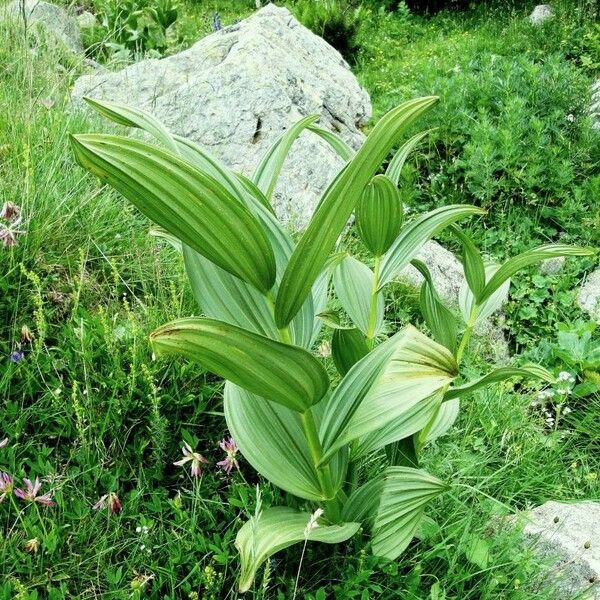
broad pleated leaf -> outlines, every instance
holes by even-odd
[[[397,187],[399,184],[402,170],[409,155],[422,139],[430,133],[434,129],[430,129],[419,133],[413,136],[401,146],[389,163],[386,171],[386,175]]]
[[[285,160],[294,142],[302,132],[304,130],[318,119],[320,115],[310,115],[301,119],[295,123],[278,138],[264,155],[255,170],[251,178],[256,185],[264,194],[266,198],[270,200]]]
[[[406,102],[389,112],[379,121],[356,154],[328,187],[305,232],[291,257],[280,285],[276,303],[276,324],[281,328],[289,323],[300,308],[352,213],[364,189],[373,177],[382,162],[403,133],[422,113],[439,101],[435,96]]]
[[[141,109],[123,104],[104,100],[98,100],[87,97],[84,98],[88,105],[101,115],[119,124],[130,127],[143,129],[162,143],[174,154],[180,154],[176,140],[162,123],[151,114]]]
[[[162,144],[170,151],[184,159],[201,171],[216,179],[235,196],[238,197],[244,183],[237,179],[243,177],[234,173],[196,143],[181,136],[171,134],[162,123],[150,113],[138,108],[108,101],[85,98],[89,105],[101,115],[119,124],[144,130]],[[270,211],[272,208],[265,199]]]
[[[476,301],[478,301],[482,293],[486,283],[486,275],[484,262],[480,253],[470,238],[458,227],[454,225],[450,228],[459,239],[462,245],[463,251],[462,261],[465,279]]]
[[[241,572],[238,583],[240,592],[244,592],[250,589],[258,568],[263,562],[273,554],[292,545],[307,540],[335,544],[345,541],[354,535],[360,527],[360,523],[345,523],[334,525],[330,525],[320,519],[317,526],[307,531],[307,526],[311,518],[311,513],[302,512],[286,507],[270,507],[244,524],[237,534],[235,545],[240,554],[241,566]]]
[[[366,187],[357,204],[355,212],[357,229],[360,237],[367,249],[376,257],[382,256],[389,248],[399,234],[403,218],[403,207],[398,188],[389,178],[383,175],[377,175]]]
[[[438,411],[442,401],[442,396],[441,392],[411,404],[410,406],[395,419],[379,429],[373,431],[360,439],[359,446],[352,456],[353,460],[361,458],[393,443],[410,437],[419,432],[427,426]]]
[[[343,376],[358,362],[369,353],[369,347],[365,336],[362,332],[355,328],[346,329],[344,328],[336,328],[333,333],[331,346],[332,358],[338,372]]]
[[[342,512],[342,517],[343,521],[367,522],[372,525],[377,512],[384,483],[383,476],[377,476],[356,489],[344,504]]]
[[[323,398],[329,387],[328,375],[320,362],[305,350],[267,338],[221,321],[205,318],[192,317],[171,322],[157,329],[150,337],[156,354],[178,354],[200,363],[207,369],[253,393],[302,413]]]
[[[342,306],[354,324],[366,335],[373,338],[381,331],[383,325],[384,309],[384,301],[382,293],[377,295],[376,310],[373,321],[371,323],[371,296],[373,289],[373,272],[368,266],[351,256],[346,256],[336,268],[333,275],[333,283],[336,294]]]
[[[476,390],[495,382],[503,381],[510,378],[516,377],[520,377],[540,379],[551,383],[555,383],[555,377],[548,371],[539,365],[531,364],[518,367],[501,367],[474,381],[448,389],[444,396],[445,400],[462,397],[470,394]]]
[[[372,545],[374,554],[394,561],[406,548],[414,536],[424,513],[425,505],[450,487],[436,478],[421,470],[405,467],[388,467],[384,474],[384,481],[377,513],[373,527]]]
[[[272,309],[265,295],[238,278],[233,276],[187,246],[184,246],[183,251],[185,266],[193,293],[205,316],[225,322],[276,340],[279,340],[279,333],[275,325]]]
[[[352,368],[342,380],[329,399],[321,430],[325,461],[338,449],[353,440],[380,429],[393,422],[412,409],[420,402],[446,387],[457,374],[456,361],[450,352],[411,326],[407,326],[391,338],[377,347]],[[407,430],[413,433],[423,427],[417,419]]]
[[[425,263],[416,259],[412,259],[411,264],[420,271],[424,278],[420,293],[420,304],[422,315],[431,331],[435,340],[447,348],[454,354],[456,349],[458,327],[455,315],[443,303],[435,289],[431,275]]]
[[[470,205],[449,205],[429,212],[421,216],[404,226],[399,235],[382,260],[379,282],[380,289],[394,279],[410,262],[416,255],[424,243],[454,222],[462,218],[476,214],[483,214],[482,210]]]
[[[424,428],[419,435],[419,445],[422,446],[435,440],[445,434],[454,424],[459,415],[460,407],[460,402],[458,397],[441,403],[437,412],[427,427]]]
[[[82,166],[119,191],[151,219],[170,233],[222,268],[265,292],[272,288],[276,276],[276,265],[272,247],[261,225],[249,210],[244,206],[218,181],[172,154],[140,141],[118,136],[92,134],[72,136],[75,157]]]
[[[165,241],[171,245],[174,249],[181,253],[183,252],[183,248],[180,240],[174,236],[169,233],[161,227],[157,226],[154,226],[149,229],[149,235]]]
[[[480,302],[484,301],[492,295],[505,282],[517,272],[526,267],[550,258],[566,256],[591,256],[595,253],[593,249],[584,247],[571,246],[562,244],[549,244],[523,253],[508,260],[499,268],[487,283],[481,295]]]
[[[314,124],[309,124],[307,129],[316,134],[326,141],[343,160],[348,161],[355,153],[351,147],[338,136],[333,133]]]
[[[255,470],[278,487],[298,497],[314,501],[322,500],[323,496],[298,413],[279,404],[266,400],[227,381],[225,386],[224,399],[224,409],[227,426],[239,447],[242,454]]]
[[[510,285],[510,279],[507,279],[499,288],[477,307],[475,303],[475,298],[466,280],[461,285],[459,292],[459,306],[464,322],[473,326],[480,324],[501,308],[501,306],[507,301]],[[489,281],[494,274],[501,266],[495,263],[485,262],[485,271],[486,281]]]

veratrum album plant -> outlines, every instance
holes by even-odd
[[[241,558],[240,591],[249,590],[260,564],[277,551],[306,539],[336,544],[350,538],[362,527],[370,531],[373,554],[394,560],[406,549],[424,515],[427,504],[451,486],[418,468],[422,448],[449,429],[458,415],[460,398],[487,384],[518,375],[552,381],[551,374],[536,365],[500,368],[475,381],[460,384],[460,363],[474,327],[501,306],[513,276],[519,269],[549,257],[590,254],[589,249],[550,244],[521,254],[500,265],[486,263],[474,245],[455,223],[483,211],[470,205],[448,205],[409,220],[404,217],[397,184],[407,155],[426,133],[419,134],[404,142],[381,175],[382,164],[417,118],[438,101],[434,96],[407,101],[383,116],[355,154],[341,139],[315,125],[317,116],[306,116],[279,137],[263,158],[250,179],[234,173],[193,142],[169,133],[159,121],[141,110],[109,102],[87,101],[101,114],[122,125],[141,128],[156,139],[160,146],[118,135],[79,134],[72,137],[75,156],[82,166],[116,189],[159,226],[157,232],[181,250],[193,292],[205,316],[182,319],[163,325],[150,338],[156,355],[180,354],[226,379],[223,406],[228,427],[246,460],[264,477],[298,499],[292,503],[306,510],[282,506],[263,509],[240,528],[235,542]],[[293,142],[305,129],[324,138],[347,163],[326,190],[297,245],[276,219],[270,201],[283,164]],[[464,328],[441,302],[426,266],[414,258],[423,244],[446,227],[451,229],[462,245],[465,283],[459,297]],[[422,272],[421,307],[431,338],[410,325],[389,334],[384,324],[384,290],[410,262]],[[336,244],[353,213],[358,234],[373,258],[373,269],[351,256],[336,252]],[[334,387],[321,360],[311,352],[324,323],[333,328],[332,354],[341,379]],[[330,282],[348,320],[326,311]],[[360,465],[375,458],[385,462],[379,474],[367,479]],[[318,510],[318,526],[307,527],[313,513]]]

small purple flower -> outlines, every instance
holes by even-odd
[[[24,231],[16,230],[12,228],[8,228],[0,224],[0,241],[5,249],[6,248],[16,246],[18,242],[17,237],[24,234]]]
[[[234,467],[239,470],[239,465],[236,456],[239,449],[233,438],[229,437],[228,439],[224,439],[219,442],[219,446],[226,452],[226,458],[223,460],[218,462],[217,465],[223,469],[229,475]]]
[[[7,473],[3,472],[0,472],[0,503],[12,492],[13,488],[13,477]]]
[[[25,485],[25,489],[19,488],[14,488],[14,495],[23,500],[31,503],[36,502],[45,506],[50,507],[55,506],[55,502],[51,498],[51,493],[49,492],[42,495],[38,495],[42,484],[37,476],[33,484],[29,478],[24,478],[23,481]]]
[[[27,325],[23,325],[21,329],[21,343],[31,343],[33,339],[33,334]]]
[[[184,458],[173,463],[176,466],[182,466],[191,461],[191,476],[197,478],[201,476],[201,464],[208,464],[208,461],[199,453],[194,451],[188,443],[184,441],[184,446],[182,447],[182,451]]]
[[[108,506],[109,512],[113,514],[119,513],[122,509],[122,504],[119,498],[116,493],[111,492],[102,496],[92,507],[93,510],[103,509]]]
[[[10,358],[11,362],[16,363],[17,363],[24,359],[24,353],[20,350],[16,350],[11,353]]]
[[[0,211],[0,218],[5,220],[11,222],[18,220],[21,212],[18,206],[11,202],[5,202],[2,207]]]

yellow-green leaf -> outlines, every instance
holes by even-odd
[[[319,361],[304,349],[279,342],[221,321],[205,318],[192,317],[171,322],[157,329],[150,337],[156,354],[178,354],[200,363],[209,370],[251,392],[299,412],[303,412],[323,398],[329,387],[329,381],[326,371]]]

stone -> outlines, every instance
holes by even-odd
[[[549,275],[554,275],[560,273],[563,269],[566,261],[566,257],[556,257],[543,260],[540,266],[540,270],[542,274]]]
[[[574,598],[600,600],[600,502],[592,502],[564,503],[549,501],[527,513],[524,531],[524,539],[527,544],[531,544],[533,551],[548,567],[541,577],[556,590],[556,598],[563,600]]]
[[[596,270],[588,274],[586,279],[579,291],[577,299],[578,306],[594,320],[598,323],[600,323],[600,269],[596,269]]]
[[[546,21],[554,16],[554,11],[550,5],[536,5],[529,17],[529,21],[534,25],[540,25]]]
[[[455,255],[433,240],[426,243],[421,249],[417,257],[426,264],[430,271],[434,285],[442,300],[449,304],[458,306],[458,294],[464,278],[462,265]],[[419,287],[423,281],[423,276],[414,266],[408,265],[403,271],[399,278],[406,283],[414,287]]]
[[[597,130],[600,130],[600,79],[597,79],[591,87],[591,104],[589,108],[589,112],[593,120],[592,127]]]
[[[361,88],[348,65],[337,51],[298,22],[287,9],[269,4],[245,20],[207,36],[186,51],[161,59],[143,60],[117,72],[99,71],[82,76],[75,84],[72,97],[76,104],[83,95],[126,103],[150,111],[172,131],[199,143],[235,170],[250,175],[268,148],[292,124],[308,114],[319,114],[319,125],[336,133],[355,149],[365,138],[360,129],[372,115],[369,95]],[[285,163],[274,197],[275,210],[282,221],[296,229],[306,225],[323,191],[344,163],[328,144],[314,134],[305,131],[294,145]]]
[[[82,29],[90,28],[94,27],[97,23],[95,15],[89,11],[83,11],[77,16],[77,20],[78,26]]]
[[[35,24],[42,27],[72,50],[76,52],[83,52],[83,45],[79,28],[76,18],[61,6],[38,0],[24,0],[25,16],[28,24]],[[7,14],[13,17],[22,18],[22,0],[13,0],[7,7]]]

